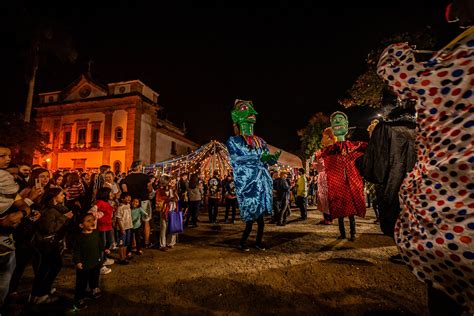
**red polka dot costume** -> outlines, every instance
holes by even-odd
[[[401,187],[400,196],[402,211],[395,227],[395,239],[402,257],[416,276],[421,280],[445,292],[459,303],[469,308],[470,314],[474,312],[474,154],[473,144],[474,108],[474,35],[472,30],[452,45],[440,51],[429,61],[419,63],[415,61],[412,50],[406,43],[391,45],[383,53],[378,66],[378,72],[400,96],[418,99],[417,112],[417,162],[412,172],[408,174]]]

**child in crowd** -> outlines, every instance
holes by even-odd
[[[114,239],[113,238],[112,217],[113,219],[113,208],[108,201],[113,199],[113,195],[110,188],[102,187],[104,188],[99,189],[96,196],[96,202],[90,211],[94,216],[97,220],[97,229],[98,229],[104,251],[102,257],[103,266],[101,269],[101,274],[107,274],[111,272],[111,268],[105,267],[114,263],[114,259],[106,258],[106,254],[105,250],[110,248]]]
[[[177,234],[169,234],[167,230],[168,226],[168,215],[170,211],[176,210],[177,203],[178,199],[177,193],[173,189],[173,183],[169,175],[162,175],[160,179],[160,187],[156,191],[156,208],[158,212],[160,212],[160,251],[166,251],[171,248],[176,244]]]
[[[127,258],[129,258],[132,256],[131,252],[127,253],[127,251],[130,246],[130,239],[131,231],[133,227],[132,220],[132,213],[130,205],[131,199],[131,195],[127,192],[123,192],[121,196],[121,203],[118,208],[116,214],[116,221],[117,227],[119,231],[119,254],[120,264],[128,264]]]
[[[138,255],[142,255],[144,253],[141,249],[141,230],[142,232],[141,225],[142,219],[149,215],[144,210],[141,206],[141,202],[138,198],[134,198],[132,201],[132,208],[131,212],[132,220],[132,236],[134,236],[135,240],[136,248],[136,252]]]
[[[73,252],[73,259],[76,269],[76,284],[74,302],[74,308],[77,310],[88,308],[84,301],[86,292],[87,285],[91,289],[93,298],[97,299],[101,296],[101,292],[99,288],[99,282],[100,270],[102,266],[101,256],[103,249],[103,245],[100,240],[99,233],[96,229],[95,218],[92,214],[88,213],[83,216],[79,220],[79,226],[81,230],[77,237]]]

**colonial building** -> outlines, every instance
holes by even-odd
[[[46,156],[36,156],[34,162],[52,169],[94,169],[103,164],[111,165],[114,171],[127,171],[134,160],[143,160],[146,164],[171,158],[177,155],[185,154],[197,148],[197,144],[186,138],[185,131],[166,120],[159,119],[156,112],[163,108],[158,104],[158,94],[139,80],[134,80],[103,85],[95,82],[88,75],[83,75],[65,89],[61,91],[48,92],[39,94],[39,104],[36,108],[37,112],[36,119],[41,129],[48,137],[52,153]]]

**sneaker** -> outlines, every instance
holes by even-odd
[[[250,248],[246,246],[242,245],[240,245],[239,248],[241,251],[248,252],[250,251]]]
[[[33,304],[37,305],[42,304],[47,304],[55,302],[60,298],[54,296],[48,295],[43,295],[45,296],[35,297],[33,300]]]
[[[114,264],[115,260],[114,262],[114,259],[107,258],[104,262],[103,265],[107,266],[110,265]]]
[[[349,241],[354,242],[356,240],[355,235],[351,235],[351,238],[350,236]]]
[[[91,295],[93,299],[97,299],[101,297],[102,295],[100,288],[96,288],[92,290],[92,295]]]
[[[264,246],[260,245],[255,245],[255,248],[258,250],[262,251],[266,251],[266,248]]]
[[[112,270],[109,268],[105,266],[103,266],[100,270],[100,274],[103,275],[110,273]]]
[[[88,307],[85,302],[84,299],[80,299],[82,300],[79,300],[75,302],[73,307],[75,311],[79,310],[83,310],[87,308]]]
[[[346,239],[346,236],[345,235],[341,235],[337,237],[338,240],[345,239]]]
[[[168,249],[167,247],[160,247],[159,250],[162,251],[166,252]]]

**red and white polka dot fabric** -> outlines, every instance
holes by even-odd
[[[379,62],[378,72],[399,95],[418,99],[417,112],[417,162],[414,169],[407,177],[401,187],[400,196],[402,211],[395,228],[395,239],[404,260],[419,279],[445,292],[458,302],[469,308],[470,312],[474,312],[474,154],[473,144],[474,108],[474,36],[472,32],[453,45],[435,55],[430,61],[417,63],[411,49],[406,43],[391,45],[384,52]]]

